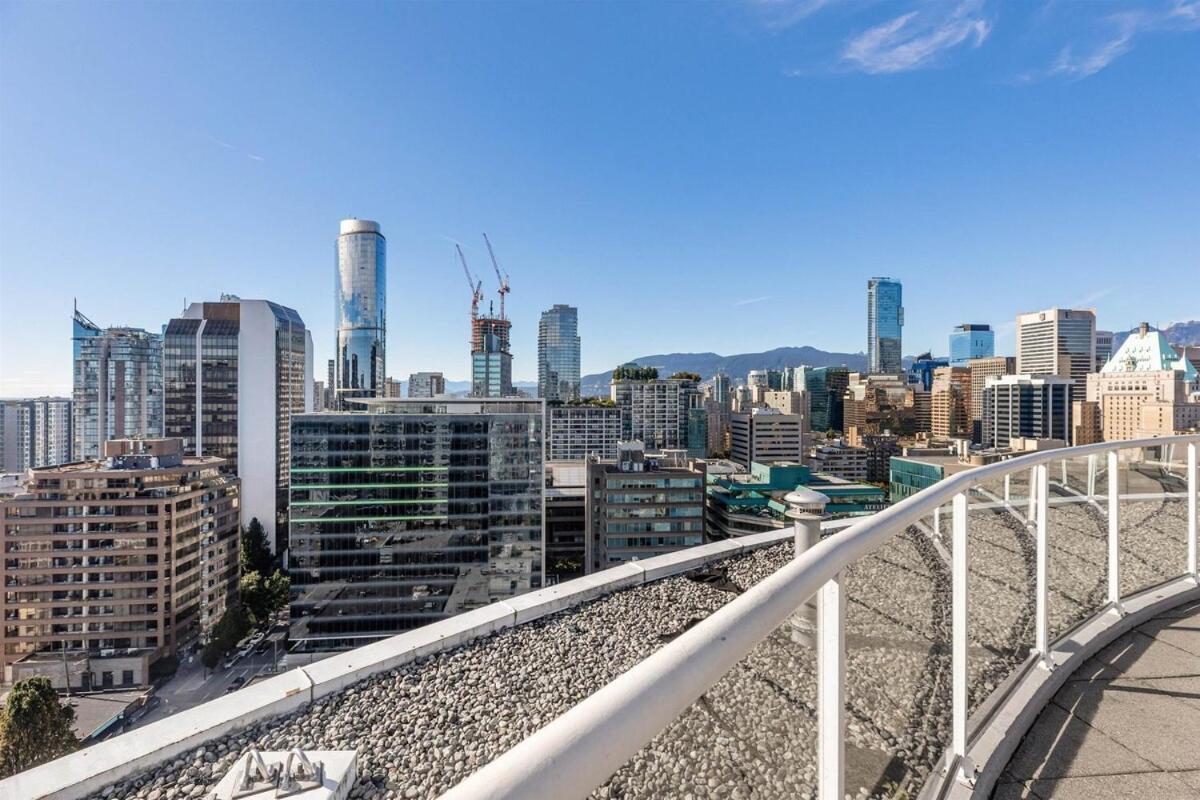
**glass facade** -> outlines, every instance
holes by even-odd
[[[550,402],[565,402],[580,399],[580,338],[578,334],[577,309],[568,305],[556,304],[549,310],[542,312],[539,324],[538,345],[538,395]]]
[[[994,356],[994,333],[988,325],[967,324],[956,326],[949,338],[949,366],[968,367],[969,361],[980,358],[989,358]]]
[[[158,437],[162,435],[164,420],[162,363],[164,342],[161,336],[132,328],[100,328],[76,310],[73,320],[73,461],[101,458],[104,441],[133,436]]]
[[[899,281],[877,277],[868,280],[868,371],[872,373],[900,374],[902,370],[902,339],[901,334],[903,322],[902,287]]]
[[[539,400],[440,399],[375,401],[368,411],[293,416],[290,503],[290,546],[292,641],[314,650],[342,649],[399,633],[543,586],[543,406]]]
[[[336,375],[335,392],[338,408],[344,407],[342,401],[349,397],[382,397],[385,374],[386,310],[386,239],[380,232],[378,224],[367,220],[343,220],[336,247]]]
[[[183,438],[185,452],[225,457],[231,466],[236,466],[238,449],[238,354],[239,321],[234,319],[172,319],[167,326],[164,344],[164,382],[166,398],[166,436]]]
[[[810,429],[814,432],[839,431],[843,429],[844,393],[848,385],[849,373],[845,367],[795,367],[794,385],[807,391],[809,395],[810,409]]]

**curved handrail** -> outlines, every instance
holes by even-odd
[[[565,797],[585,796],[604,782],[827,583],[848,566],[870,554],[911,525],[981,483],[1068,458],[1143,448],[1200,443],[1199,434],[1104,443],[1036,452],[963,471],[853,525],[836,536],[826,538],[609,683],[442,795],[447,800],[498,800],[508,798],[559,800]]]

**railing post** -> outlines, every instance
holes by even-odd
[[[1011,501],[1011,473],[1006,473],[1004,477],[1004,494],[1003,498],[1006,503]]]
[[[968,672],[968,520],[968,495],[964,492],[953,497],[952,541],[952,695],[952,763],[957,762],[958,773],[955,777],[960,781],[973,782],[974,772],[966,757],[968,694],[967,676]]]
[[[941,537],[940,520],[940,516],[941,506],[939,506],[934,509],[933,519],[935,536]]]
[[[1068,475],[1068,459],[1063,459],[1061,463],[1061,467],[1062,485],[1065,489],[1069,484]]]
[[[1120,583],[1120,565],[1119,460],[1117,451],[1113,450],[1107,454],[1108,485],[1107,494],[1108,528],[1108,604],[1120,614],[1123,614],[1120,600],[1121,596]]]
[[[1026,517],[1028,523],[1032,524],[1035,515],[1038,489],[1037,476],[1037,467],[1032,467],[1030,471],[1028,483],[1029,484],[1028,493],[1028,507]]]
[[[1187,445],[1187,457],[1188,525],[1187,531],[1188,539],[1188,571],[1194,580],[1200,581],[1200,576],[1197,572],[1197,549],[1198,483],[1200,479],[1198,475],[1198,467],[1197,444],[1193,442]]]
[[[1049,658],[1048,623],[1048,596],[1047,573],[1048,495],[1049,481],[1047,465],[1043,464],[1035,466],[1035,474],[1037,490],[1036,551],[1036,603],[1035,607],[1036,621],[1035,648],[1044,667],[1053,667]]]
[[[1089,501],[1094,501],[1095,495],[1097,474],[1098,462],[1098,458],[1096,454],[1091,454],[1088,456],[1087,479],[1087,497]]]
[[[844,574],[840,573],[825,584],[818,593],[817,660],[818,764],[819,800],[844,800],[845,661],[844,638],[844,618],[845,600],[842,582]]]

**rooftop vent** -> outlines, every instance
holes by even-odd
[[[292,800],[343,800],[349,796],[357,776],[357,751],[306,751],[299,750],[262,752],[252,748],[224,777],[210,796],[211,800],[274,800],[278,798],[288,798]]]

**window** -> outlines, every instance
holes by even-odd
[[[134,682],[134,674],[133,670],[124,670],[122,673],[122,685],[132,685]]]

